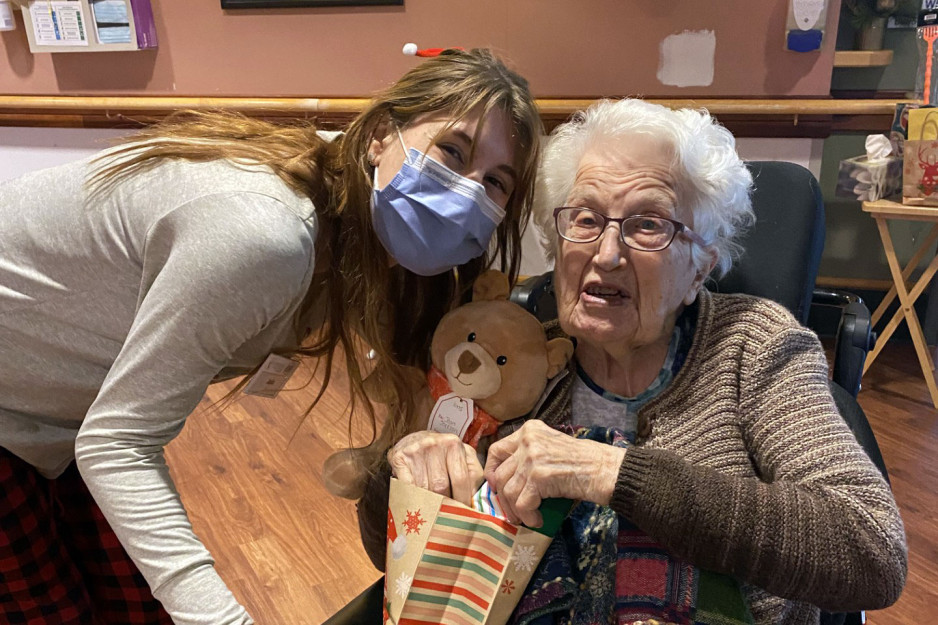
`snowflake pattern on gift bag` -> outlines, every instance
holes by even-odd
[[[539,562],[540,558],[533,546],[529,545],[521,545],[515,551],[513,561],[515,571],[531,571]]]
[[[403,524],[406,530],[406,534],[410,534],[412,533],[419,534],[421,527],[426,521],[421,517],[421,513],[419,509],[415,511],[407,510],[406,518]]]
[[[414,578],[403,571],[400,576],[395,581],[395,593],[402,598],[405,598],[409,592]]]

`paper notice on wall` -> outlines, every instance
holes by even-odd
[[[87,26],[87,20],[80,0],[31,0],[28,8],[37,45],[88,46]]]
[[[127,3],[123,0],[90,0],[98,42],[103,44],[122,43],[132,43],[131,29]]]

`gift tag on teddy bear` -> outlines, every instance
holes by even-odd
[[[452,433],[457,435],[462,439],[474,415],[474,403],[472,399],[460,397],[454,393],[448,393],[438,399],[431,413],[428,425],[428,430],[444,433]]]
[[[276,354],[271,353],[262,365],[243,389],[244,394],[255,395],[274,399],[287,383],[299,365],[296,361]]]

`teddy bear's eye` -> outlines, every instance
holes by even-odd
[[[476,334],[473,332],[468,335],[467,340],[469,342],[474,342],[476,338]]]
[[[500,355],[496,360],[497,364],[500,366],[505,365],[507,362],[507,357],[503,355]]]

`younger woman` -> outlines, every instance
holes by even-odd
[[[253,622],[216,573],[210,555],[195,536],[165,465],[163,449],[176,435],[213,380],[253,371],[271,354],[323,357],[328,372],[336,347],[342,345],[354,397],[363,400],[359,339],[373,349],[395,389],[405,388],[404,365],[425,366],[432,328],[497,253],[505,270],[514,277],[520,254],[520,233],[528,215],[541,122],[526,83],[485,50],[448,51],[410,71],[373,101],[340,138],[328,143],[310,126],[283,128],[237,115],[200,114],[172,119],[95,158],[27,175],[0,185],[0,523],[0,610],[6,623],[168,623],[217,625]]]

